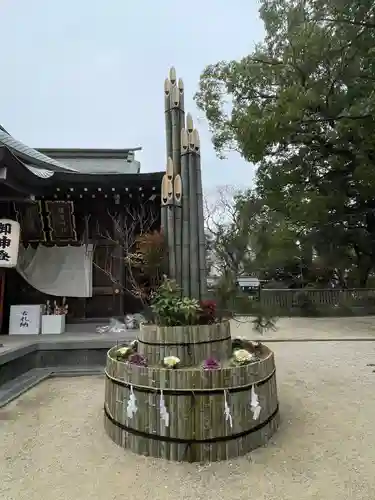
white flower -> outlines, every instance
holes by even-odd
[[[242,363],[246,363],[251,361],[253,357],[253,354],[244,349],[237,349],[233,354],[235,361],[242,364]]]
[[[117,350],[117,355],[124,356],[128,354],[131,350],[131,348],[129,347],[122,347]]]
[[[130,344],[131,347],[133,348],[137,347],[138,343],[138,340],[136,339],[134,339]]]
[[[167,368],[172,368],[176,366],[180,363],[180,359],[178,357],[174,356],[166,356],[168,357],[164,357],[163,362],[164,366],[169,367]]]

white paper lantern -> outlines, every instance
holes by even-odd
[[[20,225],[17,221],[8,219],[0,219],[0,267],[7,268],[11,268],[16,267],[18,258],[20,239]]]

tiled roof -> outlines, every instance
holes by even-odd
[[[39,169],[50,170],[52,173],[56,171],[65,171],[75,172],[73,168],[66,166],[59,162],[25,145],[21,142],[15,139],[2,127],[0,127],[0,144],[5,146],[21,160],[27,164],[31,164],[34,168]]]
[[[127,174],[140,173],[140,163],[134,159],[134,152],[142,148],[122,149],[54,149],[50,148],[46,149],[34,149],[29,147],[17,140],[6,130],[0,124],[0,146],[5,146],[11,153],[15,155],[24,166],[37,177],[45,179],[52,177],[55,172],[69,173],[74,174]],[[115,160],[104,166],[102,160],[110,160]]]

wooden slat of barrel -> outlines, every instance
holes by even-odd
[[[184,366],[190,366],[199,364],[209,357],[214,357],[219,360],[225,360],[230,357],[232,348],[230,334],[230,323],[226,321],[209,325],[199,325],[168,327],[157,327],[154,325],[141,325],[138,337],[138,351],[147,358],[150,364],[159,364],[162,359],[167,356],[178,356]]]

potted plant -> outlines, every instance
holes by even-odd
[[[174,280],[165,278],[150,300],[150,308],[153,314],[152,323],[144,323],[140,325],[139,342],[139,349],[152,362],[160,362],[160,353],[163,358],[178,358],[182,366],[199,365],[212,355],[219,360],[228,359],[231,354],[230,326],[228,321],[223,319],[217,314],[215,301],[200,301],[194,298],[183,296],[181,289]]]
[[[54,300],[52,307],[49,299],[46,303],[45,312],[42,316],[42,334],[62,334],[65,330],[66,321],[66,317],[68,310],[68,306],[66,303],[66,298],[64,297],[60,306]]]
[[[180,289],[174,280],[165,279],[152,298],[151,307],[154,314],[154,319],[157,326],[162,327],[171,327],[191,325],[197,325],[199,318],[199,313],[202,311],[198,300],[182,296]]]

